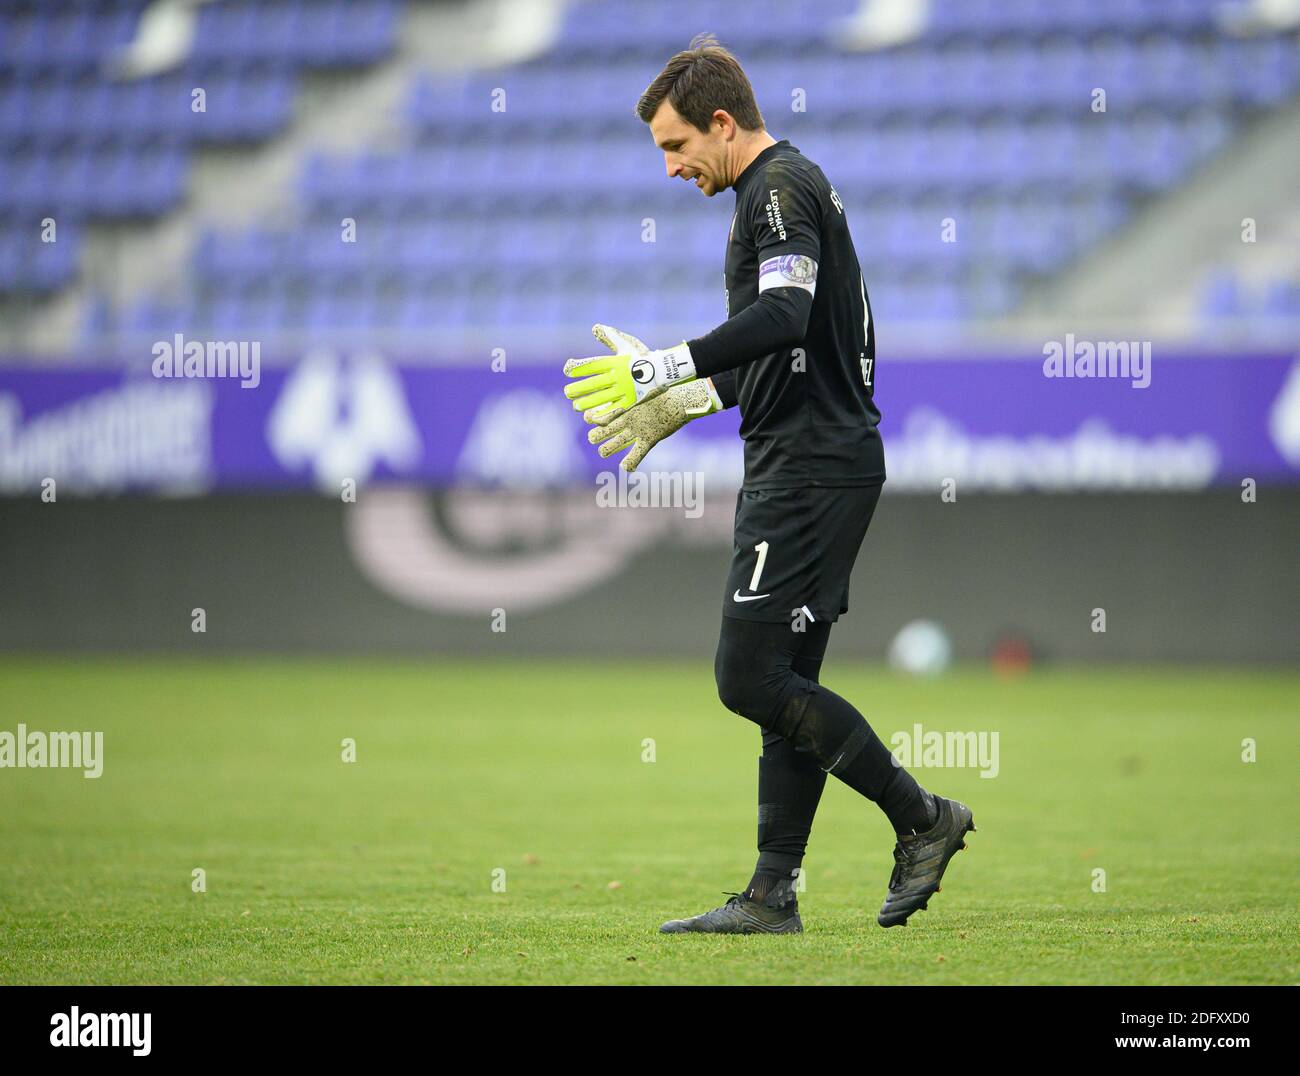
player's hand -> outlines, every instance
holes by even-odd
[[[672,385],[659,394],[629,408],[603,406],[584,412],[584,418],[595,427],[588,431],[589,442],[598,445],[600,457],[605,458],[630,446],[630,450],[619,464],[625,472],[632,473],[653,446],[679,429],[691,420],[723,409],[722,403],[710,380],[703,379]]]
[[[669,349],[653,351],[637,338],[608,326],[597,324],[592,330],[597,339],[614,351],[613,355],[567,360],[563,371],[566,376],[580,378],[564,388],[576,411],[587,412],[598,409],[630,408],[657,395],[671,385],[695,379],[695,370],[688,346],[684,343]]]

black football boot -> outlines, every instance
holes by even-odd
[[[938,817],[933,827],[923,833],[899,836],[894,850],[895,866],[889,882],[887,895],[876,921],[883,927],[905,925],[912,912],[926,909],[931,895],[940,891],[940,882],[951,858],[956,852],[966,848],[965,833],[976,831],[971,810],[960,802],[934,796]]]

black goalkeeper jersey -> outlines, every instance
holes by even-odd
[[[740,433],[745,443],[745,490],[873,484],[885,480],[883,448],[877,427],[881,416],[874,403],[875,342],[869,302],[841,200],[819,167],[784,140],[763,150],[739,176],[725,264],[728,322],[689,345],[701,377],[734,368],[734,393],[742,414]],[[725,401],[730,402],[729,373],[714,378]]]

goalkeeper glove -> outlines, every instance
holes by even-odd
[[[582,378],[564,388],[576,411],[588,412],[601,408],[629,408],[660,393],[670,385],[692,380],[696,375],[689,348],[685,342],[670,349],[653,351],[635,337],[608,326],[597,324],[592,330],[595,337],[612,350],[614,355],[567,360],[563,371],[566,376]]]
[[[619,407],[589,410],[583,417],[596,426],[588,434],[589,443],[599,444],[599,456],[606,458],[630,445],[631,449],[619,464],[625,472],[633,472],[651,448],[692,420],[725,409],[709,378],[671,385],[661,393],[630,408]]]

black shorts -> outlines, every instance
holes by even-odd
[[[832,622],[847,610],[850,574],[879,499],[882,483],[869,486],[803,488],[738,492],[733,551],[723,603],[723,615],[756,621],[789,623],[802,611],[813,623]]]

